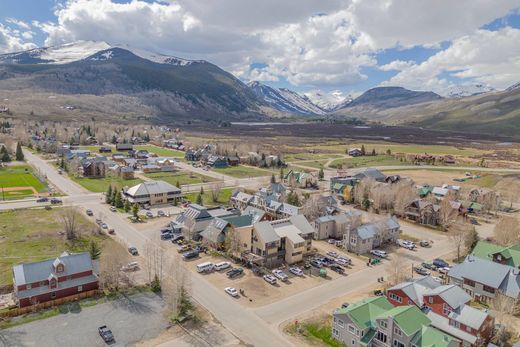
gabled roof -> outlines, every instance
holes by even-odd
[[[397,306],[392,309],[382,313],[375,318],[380,319],[392,318],[397,324],[402,331],[408,336],[412,336],[419,331],[421,331],[423,326],[428,326],[431,321],[427,318],[425,314],[415,306]]]
[[[374,326],[376,317],[385,312],[392,309],[393,305],[384,297],[372,297],[356,302],[358,303],[350,304],[348,307],[336,310],[333,315],[342,314],[346,314],[359,329],[366,329]]]
[[[485,241],[479,241],[474,248],[472,252],[472,255],[485,260],[492,260],[494,254],[498,255],[499,254],[506,260],[508,265],[515,267],[520,267],[520,246],[516,245],[505,247],[498,245]]]
[[[266,212],[262,210],[252,206],[248,206],[243,212],[243,215],[249,215],[253,216],[252,224],[253,222],[253,224],[258,222],[262,220],[264,217],[266,213]]]
[[[200,234],[203,238],[215,243],[222,241],[220,237],[223,231],[229,224],[229,222],[225,220],[218,218],[214,218],[209,224]]]
[[[474,308],[468,305],[464,305],[460,310],[452,311],[449,316],[449,318],[472,328],[478,331],[482,325],[485,321],[489,315],[487,312]]]
[[[360,238],[366,240],[364,239],[369,239],[374,237],[378,232],[378,229],[375,223],[368,223],[368,224],[364,224],[358,227],[357,229],[357,233]]]
[[[254,215],[248,214],[242,214],[244,215],[236,216],[230,216],[222,217],[223,220],[227,221],[227,222],[235,227],[242,227],[249,226],[253,225]]]
[[[413,279],[409,281],[398,284],[388,289],[389,291],[394,290],[400,290],[404,292],[414,303],[417,307],[422,307],[423,303],[423,297],[429,293],[436,288],[440,287],[442,285],[429,276],[425,276],[418,279]]]
[[[455,285],[443,285],[431,290],[424,295],[435,295],[441,297],[451,308],[456,309],[466,306],[464,305],[471,300],[471,296],[468,294],[461,288]]]
[[[459,346],[460,342],[456,339],[435,328],[427,326],[423,326],[420,332],[414,336],[411,342],[414,346],[421,347],[442,347]]]
[[[306,235],[307,234],[314,234],[314,230],[313,228],[304,215],[296,215],[291,217],[290,216],[289,220],[292,224],[298,228],[301,233],[302,234]]]
[[[432,311],[427,312],[427,316],[431,321],[432,326],[444,332],[461,340],[467,341],[472,344],[476,343],[477,337],[466,332],[451,325],[449,319]]]
[[[180,189],[166,182],[162,181],[146,181],[128,189],[125,193],[131,196],[136,196],[157,194],[161,194],[173,192],[174,193],[180,193],[181,191]]]
[[[280,238],[274,229],[270,222],[264,221],[265,222],[260,222],[254,225],[254,230],[256,231],[258,235],[264,243],[268,243],[278,241],[280,240]]]

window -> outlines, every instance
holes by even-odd
[[[402,303],[402,298],[399,296],[393,293],[389,293],[391,294],[389,295],[391,299],[400,303]]]
[[[399,342],[399,341],[394,339],[393,342],[393,346],[396,347],[405,347],[403,343]]]
[[[56,298],[56,292],[52,292],[51,294],[51,298],[53,299]]]
[[[82,291],[82,286],[81,285],[79,286],[78,287],[77,289],[79,293],[80,292]]]
[[[467,285],[471,287],[475,287],[475,281],[467,279],[464,279],[463,283],[465,284],[463,285]]]
[[[448,316],[451,312],[452,311],[450,306],[445,303],[443,305],[443,315]]]
[[[333,320],[334,323],[335,321],[336,323],[337,319],[334,315]]]
[[[433,304],[433,298],[431,295],[428,299],[428,302],[431,304]]]
[[[343,329],[344,325],[344,321],[340,319],[338,319],[337,322],[338,326],[342,327]]]
[[[495,293],[495,289],[492,287],[484,285],[483,288],[483,290],[489,293],[493,294]]]
[[[26,287],[27,290],[31,289],[31,284],[27,284]]]
[[[394,333],[398,336],[402,336],[402,334],[401,330],[397,327],[394,328]],[[394,341],[395,343],[395,340]]]
[[[460,323],[458,321],[450,320],[450,325],[451,325],[457,328],[460,328]]]
[[[379,323],[380,326],[384,328],[387,328],[387,322],[383,320],[382,319]]]
[[[339,331],[336,329],[334,329],[332,330],[333,336],[337,336],[335,337],[339,336]]]
[[[348,327],[348,331],[353,334],[355,334],[355,328],[354,326],[349,324]]]
[[[470,333],[472,332],[472,328],[468,326],[466,326],[466,331]]]
[[[379,331],[378,330],[376,337],[376,339],[384,343],[388,342],[387,341],[387,335]]]
[[[355,339],[351,340],[351,344],[354,345],[355,345],[355,340],[353,340]]]

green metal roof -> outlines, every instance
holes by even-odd
[[[460,341],[444,333],[439,330],[432,327],[423,326],[420,332],[412,339],[411,343],[418,347],[454,347],[460,345]]]
[[[431,323],[430,319],[415,306],[399,306],[394,308],[380,314],[376,319],[384,319],[390,317],[392,317],[399,327],[407,336],[411,336],[421,330],[424,325],[428,325]]]
[[[428,195],[433,189],[433,187],[428,186],[426,187],[422,187],[418,189],[417,190],[417,194],[422,197]]]
[[[364,329],[372,327],[372,323],[376,317],[385,312],[392,309],[393,305],[384,297],[380,297],[379,296],[365,299],[358,302],[350,305],[346,308],[336,311],[336,313],[343,314],[347,314],[350,318],[356,325],[359,329]]]
[[[472,254],[477,257],[486,260],[492,260],[492,254],[500,254],[507,260],[507,264],[514,267],[520,267],[520,246],[515,245],[509,247],[505,247],[488,242],[484,241],[479,241],[473,249]]]
[[[248,226],[252,225],[253,217],[255,216],[248,214],[244,214],[246,215],[236,216],[232,216],[221,218],[228,222],[235,227],[241,227]]]
[[[335,190],[339,190],[343,189],[344,185],[345,184],[340,183],[336,183],[333,185],[333,189]]]
[[[377,330],[373,329],[367,332],[360,341],[360,344],[365,346],[369,344],[375,335]]]

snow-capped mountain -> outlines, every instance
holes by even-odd
[[[354,98],[350,95],[345,95],[340,91],[335,91],[328,93],[318,90],[303,93],[309,99],[317,106],[326,112],[332,112],[349,104]]]
[[[473,84],[466,84],[454,85],[445,89],[445,90],[442,94],[450,98],[458,98],[477,95],[489,92],[495,91],[495,89],[488,85],[477,83]]]
[[[204,63],[204,61],[196,60],[189,60],[171,56],[154,53],[124,45],[119,44],[111,45],[105,42],[85,41],[78,41],[76,42],[57,46],[37,48],[21,52],[0,55],[0,62],[14,64],[57,64],[55,65],[67,64],[78,61],[88,59],[92,61],[103,61],[110,60],[114,55],[114,49],[120,48],[130,52],[139,57],[155,63],[181,66],[185,66],[194,63]]]
[[[505,90],[507,91],[512,91],[516,89],[519,89],[520,87],[520,82],[517,83],[513,85],[512,85]]]
[[[253,81],[247,84],[255,94],[271,106],[280,111],[304,115],[322,115],[326,113],[321,108],[317,106],[307,97],[285,88],[276,89],[263,84],[257,81]]]

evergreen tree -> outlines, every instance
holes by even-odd
[[[130,212],[131,208],[131,205],[128,199],[126,200],[125,201],[124,206],[124,210],[126,213]]]
[[[318,175],[318,178],[320,181],[324,180],[324,172],[323,168],[320,168]]]
[[[161,283],[159,278],[157,274],[155,274],[153,279],[150,285],[152,292],[156,293],[161,291]]]
[[[124,204],[121,193],[120,191],[117,191],[115,197],[115,203],[114,203],[116,208],[123,208],[124,206]]]
[[[111,203],[112,206],[115,206],[116,202],[117,190],[118,189],[114,187],[112,192]]]
[[[203,186],[201,186],[200,193],[201,197],[202,196],[204,195],[204,191]]]
[[[181,188],[180,183],[179,181],[176,181],[176,187],[180,189]]]
[[[112,144],[117,144],[117,137],[114,135],[113,134],[111,141]]]
[[[138,218],[139,206],[139,204],[138,203],[134,203],[134,205],[132,207],[132,213],[133,217]]]
[[[376,156],[376,151],[374,147],[372,150],[372,151],[371,155],[374,156]]]
[[[271,183],[276,183],[276,179],[274,173],[273,173],[271,177]]]
[[[391,155],[392,154],[391,149],[387,149],[386,153],[387,155]]]
[[[89,252],[92,259],[93,260],[95,260],[99,258],[101,254],[101,249],[97,243],[93,240],[91,240],[89,246]]]
[[[5,162],[10,162],[11,160],[11,159],[7,150],[5,146],[1,146],[3,147],[0,150],[0,161]]]
[[[284,177],[284,173],[283,168],[280,168],[280,181],[283,181]]]
[[[203,199],[201,194],[198,194],[196,200],[196,204],[197,204],[201,206],[203,206]]]
[[[112,185],[109,185],[108,189],[105,196],[105,201],[107,204],[111,204],[112,202]]]
[[[363,157],[366,153],[365,147],[363,144],[361,147],[361,155],[363,155]]]
[[[32,142],[29,142],[28,147],[29,149],[33,149],[33,145]]]

